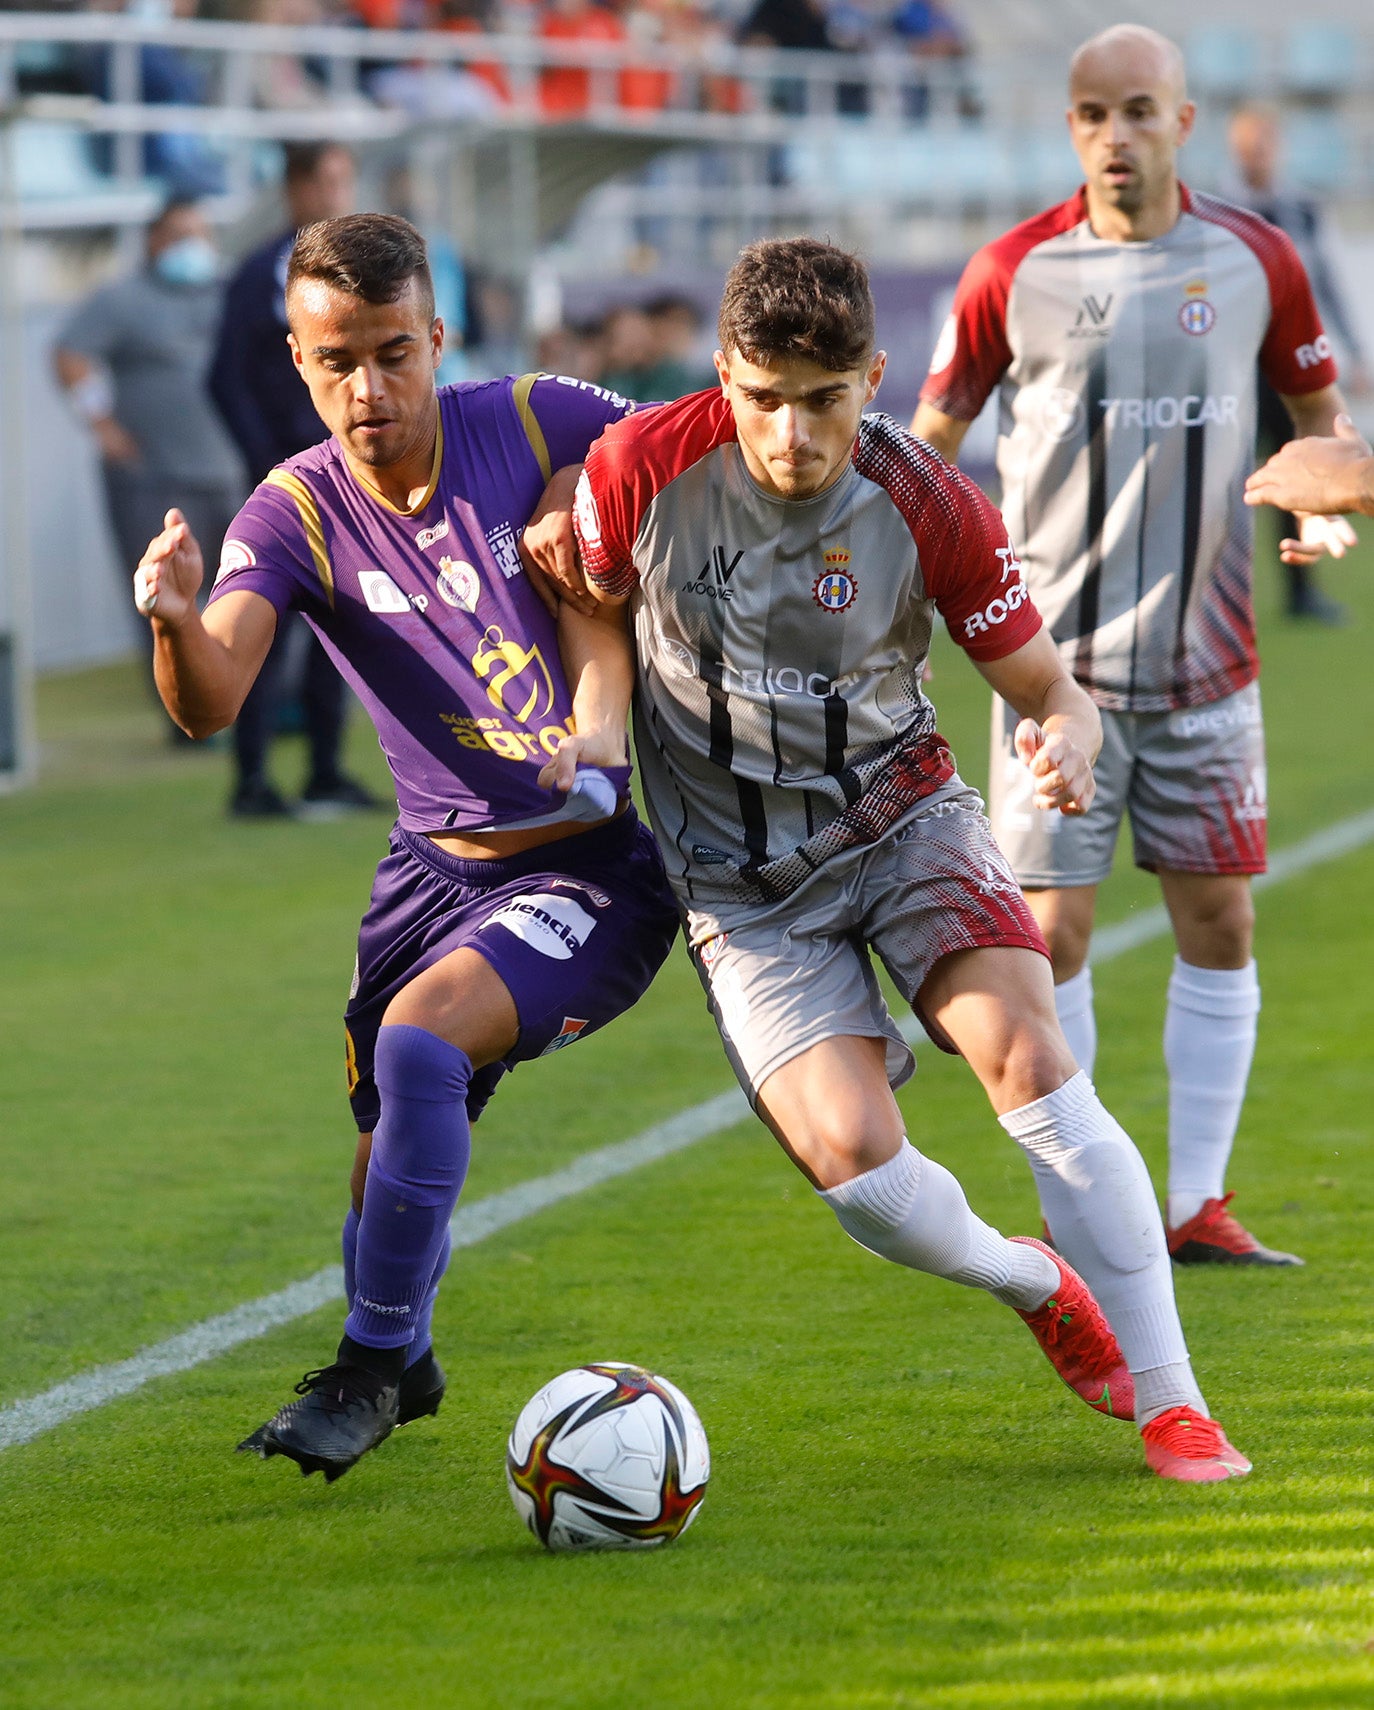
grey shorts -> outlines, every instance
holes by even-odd
[[[996,696],[993,703],[990,814],[998,839],[1021,883],[1030,889],[1094,885],[1108,878],[1123,812],[1130,814],[1134,862],[1144,869],[1206,874],[1251,874],[1265,871],[1267,822],[1264,736],[1258,683],[1252,683],[1235,694],[1210,703],[1157,714],[1103,712],[1104,746],[1094,769],[1098,791],[1086,816],[1072,818],[1033,807],[1031,777],[1011,747],[1018,716]]]
[[[844,1035],[885,1039],[888,1080],[896,1088],[913,1072],[915,1058],[884,1003],[868,951],[875,952],[902,995],[920,1015],[918,994],[929,973],[944,956],[967,948],[1013,946],[1046,953],[1043,939],[987,823],[978,795],[957,780],[936,799],[917,808],[879,842],[838,855],[786,899],[769,906],[729,903],[687,910],[688,942],[729,1059],[752,1104],[771,1073],[823,1039]],[[941,1048],[954,1050],[938,1027],[920,1017]]]

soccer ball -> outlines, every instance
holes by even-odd
[[[637,1366],[606,1361],[565,1372],[544,1386],[520,1412],[507,1446],[507,1482],[516,1510],[537,1539],[552,1551],[653,1547],[675,1539],[693,1520],[704,1495],[710,1468],[709,1448],[701,1421],[687,1398],[672,1383]]]

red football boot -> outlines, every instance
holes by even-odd
[[[1228,1193],[1222,1198],[1208,1199],[1197,1213],[1178,1227],[1166,1229],[1168,1249],[1173,1262],[1180,1264],[1203,1264],[1207,1263],[1280,1267],[1302,1266],[1304,1262],[1299,1256],[1263,1247],[1227,1210],[1234,1193]]]
[[[1147,1466],[1162,1478],[1184,1482],[1214,1482],[1246,1476],[1252,1469],[1252,1463],[1231,1445],[1219,1424],[1186,1405],[1168,1409],[1141,1428]]]
[[[1034,1312],[1017,1312],[1025,1321],[1060,1378],[1092,1408],[1113,1417],[1132,1421],[1135,1409],[1134,1384],[1117,1340],[1088,1286],[1060,1255],[1034,1237],[1011,1237],[1017,1243],[1031,1246],[1048,1255],[1060,1272],[1060,1284],[1047,1302]]]

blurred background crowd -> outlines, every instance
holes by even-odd
[[[129,564],[172,499],[195,508],[212,546],[251,482],[316,436],[303,389],[286,364],[279,281],[295,227],[330,213],[373,207],[406,214],[428,239],[449,346],[440,380],[477,379],[540,366],[650,402],[710,384],[719,282],[741,245],[760,235],[810,230],[863,251],[872,267],[881,341],[891,354],[882,404],[905,421],[963,261],[980,242],[1074,190],[1078,171],[1063,130],[1064,68],[1072,45],[1120,15],[1090,0],[97,0],[87,5],[0,2],[0,360],[23,380],[0,391],[0,776],[15,762],[14,684],[28,671],[93,664],[145,645],[126,597]],[[1322,0],[1300,16],[1276,0],[1157,0],[1150,20],[1183,44],[1200,117],[1182,160],[1187,181],[1249,205],[1287,230],[1303,252],[1356,407],[1367,407],[1374,303],[1374,22],[1366,0]],[[269,815],[371,806],[338,765],[344,707],[317,650],[291,635],[234,737],[231,812]],[[299,785],[273,774],[266,755],[281,727],[303,731],[307,758]],[[1338,623],[1342,611],[1317,585],[1287,586],[1292,616]],[[997,426],[990,410],[965,442],[967,466],[987,474]]]

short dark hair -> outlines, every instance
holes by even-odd
[[[734,349],[751,362],[798,356],[837,373],[858,368],[872,355],[875,338],[875,314],[867,270],[860,257],[821,240],[806,238],[759,240],[743,250],[727,276],[718,324],[720,346],[727,355]]]
[[[292,183],[313,176],[324,159],[331,153],[339,150],[352,155],[346,144],[332,139],[287,142],[283,148],[285,182]]]
[[[286,284],[287,299],[296,282],[312,278],[373,304],[396,303],[414,278],[428,320],[434,317],[434,291],[424,240],[414,226],[400,216],[371,213],[342,216],[317,222],[304,228],[298,235],[289,260]]]

